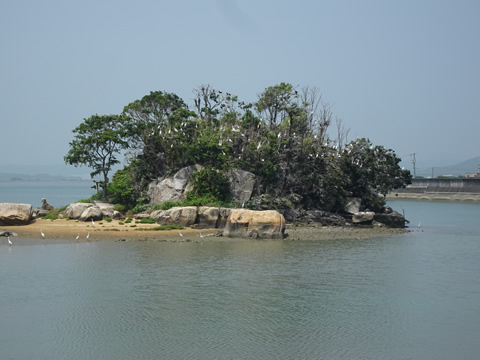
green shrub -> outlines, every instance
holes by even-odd
[[[168,210],[174,207],[181,206],[181,203],[179,202],[169,201],[165,201],[164,203],[160,205],[160,210]]]
[[[59,218],[58,215],[52,214],[50,213],[48,214],[42,218],[49,220],[57,220]]]
[[[131,218],[127,218],[125,221],[126,224],[128,224],[132,222],[134,220]]]
[[[156,223],[156,220],[151,218],[143,218],[137,221],[136,222],[136,223],[145,224],[152,224]]]
[[[112,218],[107,217],[102,220],[104,220],[110,223],[111,221],[112,223]]]

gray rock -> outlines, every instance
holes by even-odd
[[[69,205],[68,205],[66,209],[65,210],[65,215],[70,219],[79,219],[83,212],[88,208],[94,206],[94,204],[92,203],[73,203]]]
[[[180,225],[186,227],[188,227],[195,224],[197,216],[197,208],[194,206],[187,207],[175,207],[160,213],[156,219],[159,225]]]
[[[216,224],[216,228],[224,228],[230,215],[232,209],[228,208],[219,208],[219,214],[218,219]]]
[[[95,206],[90,206],[92,207],[89,207],[83,211],[79,218],[79,221],[98,220],[102,220],[102,213],[99,207]]]
[[[191,174],[202,169],[201,165],[193,165],[181,169],[172,177],[164,178],[164,179],[151,182],[148,187],[148,195],[151,204],[161,204],[167,201],[180,201],[184,198],[185,190],[188,185]]]
[[[0,225],[25,225],[29,223],[32,219],[33,215],[33,209],[31,204],[2,203],[0,203]]]
[[[387,213],[376,213],[374,217],[374,221],[375,221],[389,227],[394,228],[405,228],[405,224],[408,222],[403,215],[402,215],[395,211],[390,211]]]
[[[253,173],[236,169],[238,170],[232,170],[229,175],[230,187],[231,192],[235,200],[236,200],[241,204],[245,203],[249,201],[252,195],[254,189],[255,183],[255,176]]]
[[[106,217],[113,218],[114,210],[114,206],[113,204],[96,201],[94,202],[95,206],[99,208],[102,214],[102,217]]]
[[[302,221],[303,222],[311,223],[312,222],[318,223],[324,226],[341,226],[345,225],[346,221],[343,217],[326,211],[316,210],[311,210],[303,214]]]
[[[114,210],[113,214],[112,219],[116,220],[120,220],[125,218],[125,216],[121,213],[118,211]]]
[[[350,198],[344,208],[345,213],[349,214],[353,214],[359,212],[361,208],[361,199],[359,198]]]
[[[371,223],[374,218],[375,214],[374,212],[370,211],[366,211],[362,212],[358,212],[353,214],[352,219],[352,223],[356,224],[365,223]]]
[[[220,214],[219,208],[215,207],[209,207],[203,206],[198,208],[196,223],[195,227],[200,229],[207,228],[214,228],[217,226],[217,222],[219,217],[219,212]]]

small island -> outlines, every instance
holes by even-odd
[[[393,151],[363,138],[347,142],[348,132],[340,119],[333,120],[332,107],[323,100],[318,89],[309,87],[297,88],[285,82],[265,89],[252,104],[228,92],[216,90],[207,85],[195,89],[193,105],[189,106],[175,94],[161,91],[153,92],[125,106],[119,115],[92,115],[73,130],[74,138],[64,159],[67,164],[90,167],[92,179],[100,175],[97,194],[84,202],[83,211],[99,208],[99,204],[107,204],[112,212],[72,216],[67,208],[56,212],[65,219],[77,219],[85,224],[107,218],[119,222],[124,218],[153,219],[154,226],[179,225],[184,232],[211,229],[235,238],[241,233],[233,231],[247,217],[261,229],[269,222],[281,224],[276,231],[247,231],[243,237],[264,238],[284,238],[299,225],[307,225],[317,230],[321,227],[364,228],[405,228],[406,218],[385,205],[385,196],[390,190],[404,187],[411,182],[411,173],[399,166],[400,160]],[[126,165],[109,179],[112,167],[120,162],[121,154],[126,160]],[[189,221],[180,220],[172,213],[191,212]],[[336,137],[329,136],[331,125],[336,127]],[[47,220],[41,218],[49,213],[38,212],[38,222]],[[262,217],[269,211],[270,220]],[[179,230],[170,230],[179,235]]]

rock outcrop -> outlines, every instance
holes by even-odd
[[[98,220],[102,220],[103,216],[102,212],[100,208],[96,206],[91,206],[84,210],[80,216],[78,220],[81,221]]]
[[[274,210],[258,211],[243,209],[232,209],[223,232],[223,235],[229,237],[235,237],[268,238],[273,239],[278,238],[283,239],[286,225],[284,217],[278,212]]]
[[[368,224],[372,223],[373,219],[374,219],[375,213],[371,211],[366,211],[362,212],[357,212],[353,214],[352,219],[352,223],[355,224]]]
[[[83,212],[88,208],[94,205],[93,203],[73,203],[69,205],[68,205],[66,209],[65,210],[65,215],[70,219],[79,219]]]
[[[26,225],[32,220],[33,216],[33,210],[32,205],[28,204],[2,203],[0,203],[0,225]]]
[[[158,225],[180,225],[185,227],[192,226],[195,222],[197,218],[197,208],[194,206],[188,206],[186,207],[175,207],[168,210],[160,211],[156,212],[154,216],[157,221]]]
[[[255,183],[255,176],[253,173],[236,169],[238,170],[232,170],[229,175],[230,186],[230,190],[234,199],[240,204],[243,204],[249,201],[252,195],[254,189]]]
[[[178,202],[184,199],[186,195],[192,188],[190,180],[191,175],[196,171],[200,171],[203,167],[199,165],[193,165],[181,169],[172,177],[167,177],[151,182],[148,187],[147,195],[151,204],[161,204],[167,201]],[[255,186],[255,174],[241,170],[233,170],[229,173],[230,189],[233,197],[239,204],[243,204],[250,200]]]
[[[92,203],[73,203],[67,206],[65,210],[65,215],[70,219],[78,219],[79,221],[100,220],[105,217],[116,219],[123,219],[124,217],[122,214],[114,210],[114,205],[112,204],[101,202],[96,202]]]
[[[183,200],[185,193],[185,189],[187,188],[191,174],[202,169],[201,165],[193,165],[181,169],[172,177],[164,178],[150,183],[148,187],[148,196],[151,204],[161,204],[167,201],[175,201],[175,202]]]

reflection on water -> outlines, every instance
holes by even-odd
[[[478,310],[480,296],[478,231],[473,237],[471,231],[459,232],[456,226],[445,226],[439,233],[427,218],[425,230],[390,238],[355,241],[295,242],[283,241],[218,242],[212,243],[129,243],[107,242],[8,247],[0,245],[0,358],[27,359],[157,359],[474,359],[479,354],[480,318]]]

